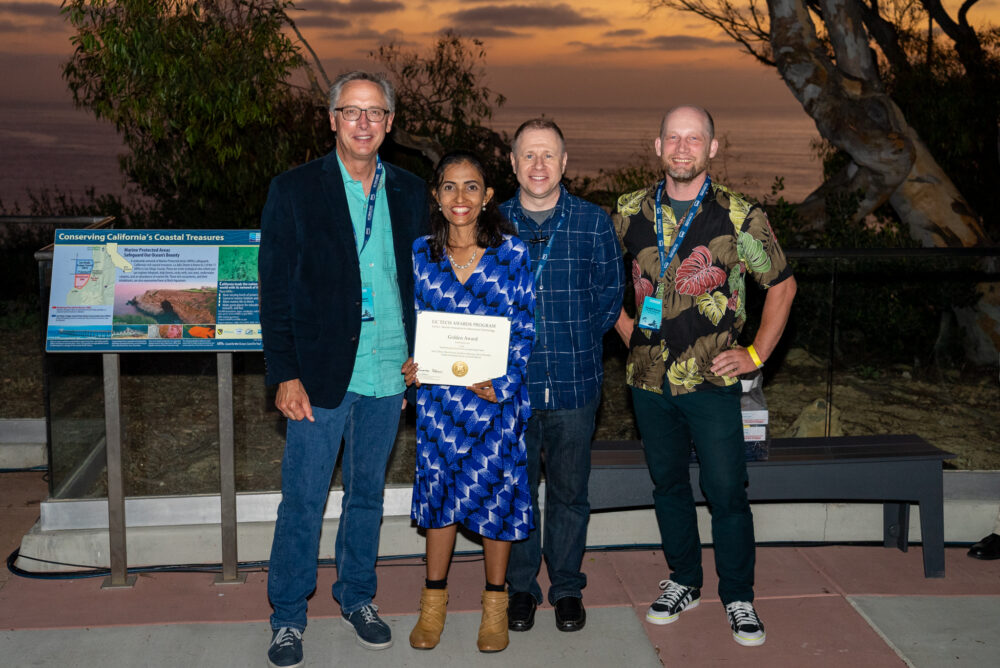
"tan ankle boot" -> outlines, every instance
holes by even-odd
[[[478,647],[481,652],[499,652],[506,648],[509,642],[507,608],[508,604],[508,593],[502,592],[483,591],[482,602],[483,606],[481,623],[478,636]]]
[[[429,589],[424,587],[421,593],[419,618],[409,637],[411,647],[418,649],[432,649],[438,645],[445,622],[448,598],[447,589]]]

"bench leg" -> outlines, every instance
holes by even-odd
[[[919,505],[924,572],[926,578],[943,578],[945,574],[945,564],[943,518],[943,496],[940,480],[934,493],[920,500]]]
[[[896,547],[903,552],[908,552],[908,538],[910,507],[910,503],[883,503],[884,547]]]

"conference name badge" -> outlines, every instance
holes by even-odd
[[[646,296],[643,302],[638,325],[642,329],[654,331],[659,330],[662,320],[662,299],[650,296]]]
[[[374,321],[374,300],[371,288],[369,287],[362,287],[361,322],[369,322]]]

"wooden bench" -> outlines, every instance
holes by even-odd
[[[907,551],[910,503],[919,503],[925,577],[945,577],[943,516],[942,461],[954,456],[935,447],[916,435],[881,435],[819,438],[772,439],[768,461],[747,462],[749,479],[748,496],[751,501],[881,501],[883,505],[884,546]],[[647,470],[640,441],[597,441],[593,444],[590,501],[593,510],[652,506],[652,483]],[[699,465],[693,462],[690,466],[691,485],[697,502],[704,502],[698,483]]]

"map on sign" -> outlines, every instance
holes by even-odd
[[[95,351],[99,352],[197,350],[259,350],[261,346],[257,283],[257,258],[261,233],[253,230],[56,230],[45,349],[51,352]]]
[[[95,247],[90,252],[91,258],[74,258],[74,282],[73,287],[66,296],[66,304],[75,306],[86,305],[112,305],[116,280],[115,267],[127,273],[132,271],[132,265],[118,253],[117,243],[109,243],[102,247]]]

